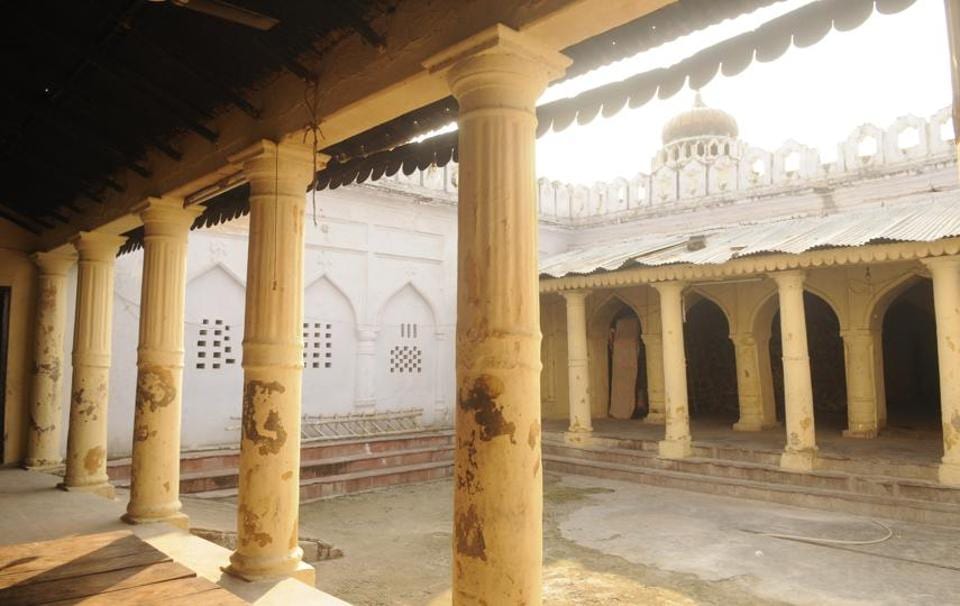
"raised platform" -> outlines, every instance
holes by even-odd
[[[407,434],[336,440],[312,440],[304,442],[301,451],[301,502],[392,486],[449,477],[452,473],[453,431],[420,431]],[[186,452],[182,454],[180,490],[181,494],[204,498],[228,498],[236,495],[238,486],[239,448]],[[130,459],[119,459],[108,462],[108,472],[112,482],[119,487],[126,487],[129,481]]]
[[[939,437],[897,433],[872,440],[853,439],[827,435],[819,437],[820,453],[815,471],[800,473],[781,469],[778,464],[783,445],[782,429],[753,433],[736,432],[718,425],[702,423],[693,427],[693,456],[676,461],[657,457],[657,443],[662,437],[663,428],[636,421],[616,421],[603,419],[595,422],[593,436],[584,444],[572,444],[564,439],[564,422],[548,421],[544,423],[544,470],[581,474],[721,495],[750,498],[781,503],[936,524],[960,525],[960,489],[940,485],[936,480]]]
[[[299,604],[323,606],[347,606],[345,602],[291,578],[276,581],[247,582],[224,574],[220,568],[228,564],[230,551],[173,526],[155,524],[131,526],[119,521],[126,505],[119,500],[112,500],[82,492],[65,492],[56,488],[58,476],[15,469],[0,469],[0,545],[45,541],[64,537],[114,531],[129,531],[182,566],[251,604],[285,606]]]

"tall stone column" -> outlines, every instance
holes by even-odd
[[[660,302],[665,408],[665,439],[659,443],[659,455],[664,458],[676,459],[690,456],[692,452],[688,404],[686,365],[683,328],[683,307],[682,294],[686,283],[674,281],[653,284],[660,296]]]
[[[877,358],[874,348],[878,341],[875,331],[868,329],[849,329],[840,331],[844,344],[848,415],[848,428],[843,431],[844,437],[873,438],[878,435],[879,423],[879,410],[876,389]]]
[[[929,270],[933,279],[934,302],[937,331],[941,411],[944,452],[939,470],[940,483],[951,485],[960,485],[960,256],[950,256],[927,259],[923,261]]]
[[[641,335],[645,351],[647,385],[648,405],[648,414],[643,418],[644,422],[654,424],[665,424],[665,405],[662,336],[658,333],[645,333]]]
[[[587,337],[585,303],[587,293],[583,291],[566,291],[561,293],[566,301],[568,386],[569,396],[569,431],[575,440],[581,438],[576,435],[592,432],[591,413],[591,406],[588,388],[589,379],[588,370]]]
[[[184,208],[182,198],[150,198],[139,210],[144,226],[144,243],[136,390],[132,452],[130,497],[123,520],[132,524],[164,521],[186,528],[189,520],[181,511],[179,496],[182,387],[187,244],[188,231],[203,207]]]
[[[770,276],[777,282],[780,309],[785,411],[787,439],[784,453],[781,458],[781,467],[797,471],[810,471],[814,467],[817,450],[815,436],[812,387],[803,296],[805,275],[801,269],[775,273]]]
[[[66,315],[66,275],[69,269],[76,261],[76,255],[41,251],[32,257],[38,268],[38,294],[34,350],[33,378],[29,414],[27,452],[24,467],[33,470],[42,470],[57,466],[62,462],[60,455],[60,440],[64,335]]]
[[[114,292],[114,262],[120,246],[126,241],[124,237],[98,232],[80,232],[73,243],[79,254],[77,292],[73,352],[73,365],[65,479],[60,486],[65,489],[89,491],[112,498],[114,491],[108,480],[106,469],[107,443],[107,413],[112,330],[112,315]]]
[[[247,279],[243,352],[244,382],[238,504],[238,541],[227,572],[248,580],[293,576],[313,586],[315,569],[303,562],[298,540],[299,489],[301,421],[304,221],[305,191],[312,180],[313,164],[311,148],[294,143],[277,143],[263,140],[230,159],[241,165],[251,185]]]
[[[430,59],[426,66],[434,72],[443,71],[459,106],[459,148],[457,385],[452,604],[540,604],[542,587],[542,488],[540,434],[540,344],[535,157],[535,102],[549,80],[562,74],[570,60],[499,24]]]
[[[737,370],[737,384],[740,416],[738,421],[732,426],[735,431],[758,431],[771,427],[775,424],[772,407],[768,410],[765,404],[765,396],[761,379],[760,365],[761,359],[757,341],[752,333],[740,333],[730,336],[734,345]]]
[[[359,413],[373,409],[376,403],[375,393],[376,349],[377,336],[379,331],[375,326],[363,325],[357,329],[357,360],[355,380],[355,397],[354,406]]]

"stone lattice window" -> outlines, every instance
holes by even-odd
[[[237,362],[233,352],[233,345],[231,340],[230,325],[224,323],[222,319],[203,318],[201,322],[201,327],[198,332],[198,337],[195,343],[196,349],[196,369],[205,370],[217,370],[228,365],[233,365]]]
[[[422,373],[422,364],[423,356],[422,351],[417,345],[396,345],[390,351],[390,373]]]
[[[303,337],[304,341],[303,360],[305,368],[320,369],[332,369],[332,324],[323,322],[303,322]]]

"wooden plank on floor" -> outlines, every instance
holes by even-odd
[[[215,604],[222,604],[232,606],[239,606],[247,603],[224,589],[203,578],[195,578],[180,579],[139,587],[105,593],[94,596],[50,602],[45,606],[105,606],[155,604],[189,603],[193,606],[211,606]]]
[[[7,545],[0,545],[0,560],[11,560],[33,555],[41,552],[54,554],[59,553],[71,554],[75,556],[97,550],[109,544],[128,537],[138,540],[129,529],[110,532],[86,535],[82,535],[44,541]]]
[[[119,539],[94,551],[72,553],[61,550],[49,551],[39,551],[30,556],[7,560],[0,553],[0,589],[26,583],[47,581],[151,564],[172,560],[167,555],[134,536],[130,535]]]
[[[74,599],[127,589],[155,584],[177,579],[182,579],[196,576],[194,572],[175,562],[165,562],[134,568],[127,568],[77,577],[18,585],[0,590],[0,604],[7,606],[25,606]]]

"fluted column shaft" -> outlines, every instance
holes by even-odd
[[[761,357],[756,338],[753,333],[738,333],[731,337],[735,350],[739,407],[739,420],[734,424],[733,429],[739,431],[758,431],[775,425],[775,419],[773,407],[766,404],[771,394],[765,394],[761,378]]]
[[[872,438],[878,436],[879,424],[879,413],[876,375],[878,371],[882,372],[877,366],[877,359],[875,348],[879,343],[877,331],[868,329],[849,329],[840,332],[844,345],[845,373],[847,391],[848,427],[842,432],[845,437]]]
[[[815,437],[813,398],[804,304],[804,273],[801,269],[774,273],[771,277],[777,282],[780,311],[786,429],[787,437],[785,449],[781,459],[781,467],[798,471],[809,471],[814,467],[817,449]]]
[[[567,291],[562,293],[566,303],[568,383],[569,397],[569,433],[592,432],[591,413],[591,406],[588,387],[589,378],[588,363],[585,301],[587,293],[583,291]]]
[[[560,75],[569,61],[505,26],[495,26],[428,61],[431,71],[444,71],[451,89],[459,104],[459,145],[457,385],[452,604],[540,604],[542,587],[542,484],[540,451],[540,343],[535,160],[536,100],[550,78]]]
[[[182,383],[184,348],[184,315],[186,280],[187,239],[189,229],[202,207],[183,208],[181,198],[149,199],[141,209],[140,215],[145,226],[136,389],[131,471],[130,497],[123,520],[129,523],[167,522],[186,527],[188,519],[181,512],[179,496]]]
[[[923,260],[931,274],[933,282],[935,314],[937,329],[937,343],[943,440],[943,454],[938,477],[943,484],[960,485],[960,257],[951,256]]]
[[[684,458],[692,454],[688,404],[686,364],[684,345],[683,320],[683,300],[682,296],[685,286],[684,282],[662,282],[653,284],[660,296],[660,303],[665,409],[665,439],[659,443],[659,455],[665,458]]]
[[[640,336],[644,344],[647,382],[648,413],[644,418],[644,422],[654,424],[665,424],[665,406],[663,361],[662,338],[660,333],[645,333]]]
[[[34,351],[28,433],[25,468],[39,470],[57,466],[62,462],[60,455],[60,440],[64,338],[66,315],[66,276],[69,269],[76,261],[76,255],[45,252],[33,255],[33,259],[38,268],[38,294]]]
[[[114,493],[106,472],[107,416],[112,329],[112,315],[114,292],[114,263],[116,255],[125,239],[119,236],[97,232],[81,232],[73,243],[79,254],[77,291],[73,351],[73,365],[65,479],[61,486],[68,490],[85,490],[112,497]]]
[[[304,219],[305,192],[312,179],[313,163],[309,146],[261,141],[230,160],[242,165],[251,187],[243,360],[244,378],[238,505],[238,541],[227,572],[248,580],[292,575],[313,585],[314,569],[303,562],[298,537],[301,398],[303,362],[302,355]]]
[[[376,347],[378,328],[371,326],[361,326],[357,332],[357,360],[355,380],[355,408],[360,412],[374,408],[376,403],[375,390],[376,360]]]

